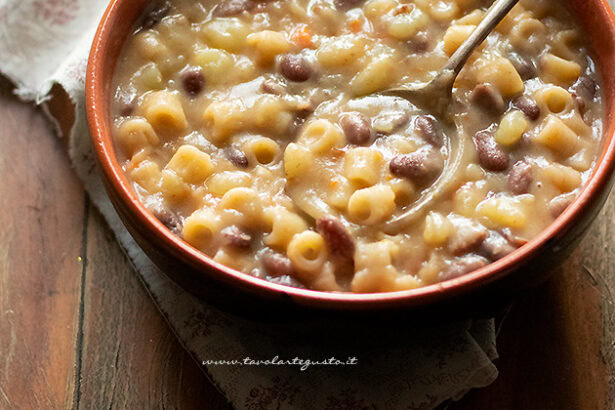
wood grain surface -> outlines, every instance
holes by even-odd
[[[69,163],[62,140],[56,138],[39,110],[22,103],[12,96],[10,82],[0,79],[0,409],[128,408],[226,409],[230,407],[180,345],[142,286],[100,215],[91,205]],[[614,409],[615,326],[611,293],[615,277],[614,229],[615,225],[615,200],[611,198],[579,249],[548,283],[527,293],[510,309],[498,337],[500,376],[492,386],[471,392],[459,402],[443,405],[448,409]]]

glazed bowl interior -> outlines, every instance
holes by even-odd
[[[115,67],[125,41],[132,32],[135,23],[150,0],[113,0],[105,13],[94,40],[87,71],[86,102],[94,148],[103,178],[115,206],[127,209],[123,217],[149,234],[174,257],[203,274],[246,292],[274,299],[282,295],[299,305],[310,308],[354,310],[372,310],[419,306],[423,304],[436,302],[480,288],[511,274],[527,260],[537,255],[557,239],[571,230],[591,204],[608,189],[614,164],[615,146],[613,135],[615,131],[615,17],[606,0],[570,0],[565,3],[572,9],[577,21],[588,35],[595,60],[602,79],[602,89],[605,108],[603,148],[592,176],[576,200],[544,231],[525,245],[503,258],[469,274],[434,285],[406,291],[372,294],[329,293],[289,287],[276,284],[239,272],[215,262],[172,233],[147,210],[139,200],[116,158],[112,137],[110,109],[111,87]]]

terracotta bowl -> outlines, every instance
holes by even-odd
[[[602,90],[606,107],[604,146],[593,175],[576,200],[559,218],[537,237],[508,256],[470,274],[438,284],[413,290],[378,294],[349,294],[329,293],[293,288],[267,282],[216,263],[172,233],[141,204],[117,161],[111,134],[110,88],[115,67],[123,45],[149,0],[113,0],[106,11],[95,36],[87,70],[86,102],[92,140],[102,178],[112,202],[128,230],[151,259],[172,279],[189,292],[225,310],[266,319],[284,320],[325,319],[345,319],[394,318],[401,315],[405,318],[447,318],[461,314],[487,314],[520,291],[544,280],[566,257],[577,244],[605,201],[611,187],[615,157],[615,17],[606,0],[571,0],[567,1],[589,38],[603,82]]]

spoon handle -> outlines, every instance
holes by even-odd
[[[478,26],[450,58],[445,66],[445,70],[450,70],[454,72],[456,76],[465,64],[467,60],[477,46],[481,44],[489,34],[495,27],[520,0],[496,0],[490,8]]]

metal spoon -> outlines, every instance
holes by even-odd
[[[490,8],[479,25],[449,59],[446,64],[430,82],[411,88],[397,88],[384,91],[379,94],[404,98],[417,106],[424,109],[438,118],[448,120],[447,112],[451,102],[453,86],[456,78],[472,53],[485,39],[497,25],[520,0],[496,0]],[[397,232],[423,214],[432,202],[441,195],[447,192],[455,180],[465,149],[464,138],[460,138],[456,141],[457,147],[451,155],[447,168],[429,189],[424,191],[419,200],[404,212],[385,224],[385,230],[390,233]]]

